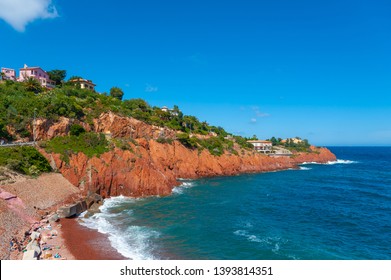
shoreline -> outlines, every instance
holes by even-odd
[[[59,222],[52,224],[52,228],[58,231],[58,235],[52,238],[58,242],[52,245],[58,247],[60,258],[49,257],[45,259],[90,260],[126,260],[127,258],[120,254],[110,243],[109,236],[92,229],[86,227],[82,225],[74,218],[62,218]],[[219,174],[213,173],[200,175],[195,178],[192,175],[187,178],[191,180],[202,178],[221,176],[226,176],[270,172],[276,172],[286,170],[292,168],[293,166],[298,167],[299,164],[309,160],[308,154],[302,154],[286,162],[290,164],[279,164],[279,160],[275,160],[276,164],[269,165],[261,170],[246,169],[244,170],[234,170],[234,172],[225,174]],[[335,158],[327,157],[322,159],[318,154],[313,159],[314,153],[309,157],[320,163],[336,159],[334,154],[330,153]],[[173,188],[178,185],[174,185],[169,187],[171,195]],[[20,255],[18,258],[11,257],[11,259],[23,259]],[[60,177],[69,179],[65,174]],[[41,222],[42,227],[49,225]],[[44,250],[40,259],[44,259]],[[53,256],[58,252],[53,250]],[[183,178],[188,176],[180,176]],[[184,173],[183,175],[189,175]],[[73,188],[77,188],[72,185]]]
[[[108,236],[95,230],[82,226],[77,220],[77,218],[63,218],[56,222],[48,223],[46,219],[33,223],[30,227],[29,232],[37,231],[40,233],[39,244],[41,251],[38,260],[124,260],[128,260],[112,247]],[[10,260],[23,260],[24,252],[15,249],[10,252]],[[24,240],[19,240],[26,245],[30,237],[28,237]]]
[[[70,253],[73,255],[75,260],[129,260],[119,253],[111,244],[108,235],[98,232],[97,230],[91,229],[82,225],[76,220],[78,218],[73,218],[65,219],[65,218],[60,221],[64,226],[62,230],[65,239],[65,243],[69,249]],[[276,169],[271,171],[253,172],[246,172],[233,175],[209,176],[194,178],[178,178],[178,181],[189,181],[198,180],[203,178],[224,177],[239,176],[249,174],[256,174],[285,171],[295,169],[299,170],[300,163],[295,166],[298,168],[288,168]],[[318,164],[327,164],[327,162],[318,162]],[[177,187],[182,186],[181,185],[173,187],[172,191]]]
[[[107,235],[81,225],[75,218],[68,219],[64,218],[59,221],[62,225],[61,231],[65,241],[67,247],[75,260],[127,260],[127,259],[113,248]]]

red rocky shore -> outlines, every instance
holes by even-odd
[[[68,163],[63,162],[59,154],[47,154],[42,148],[41,150],[54,168],[59,170],[63,175],[67,179],[85,195],[91,192],[99,194],[105,197],[121,195],[135,197],[154,195],[169,195],[173,187],[179,184],[176,178],[194,178],[272,171],[293,168],[299,163],[312,161],[321,163],[337,159],[328,149],[311,147],[313,153],[299,153],[291,157],[284,157],[274,158],[251,151],[241,151],[237,146],[238,155],[226,153],[219,157],[211,155],[207,150],[201,151],[188,149],[179,142],[175,141],[171,144],[162,144],[150,139],[156,139],[163,135],[169,139],[174,139],[177,131],[147,124],[134,118],[120,116],[110,112],[103,113],[90,124],[63,118],[55,122],[43,119],[38,119],[36,131],[37,140],[49,140],[56,136],[68,135],[71,125],[76,122],[84,127],[88,131],[100,133],[109,133],[113,138],[130,139],[137,139],[130,144],[131,150],[122,150],[118,149],[102,154],[99,158],[95,157],[90,159],[82,153],[71,156]]]
[[[89,158],[81,153],[71,156],[68,163],[63,162],[59,154],[48,154],[42,151],[52,165],[60,171],[66,179],[79,188],[84,195],[90,192],[97,193],[104,197],[123,195],[133,197],[140,197],[154,195],[169,195],[174,187],[179,185],[178,178],[194,179],[204,177],[232,175],[247,173],[264,172],[296,168],[298,164],[305,162],[316,162],[323,163],[336,160],[335,155],[325,148],[319,148],[311,147],[312,153],[297,153],[290,157],[273,157],[249,151],[244,151],[239,155],[225,153],[221,156],[214,156],[205,150],[201,152],[188,149],[175,140],[172,144],[162,144],[152,140],[141,139],[136,140],[137,144],[131,144],[132,151],[116,149],[105,153],[98,157]]]

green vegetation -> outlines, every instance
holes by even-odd
[[[109,151],[109,144],[104,135],[103,134],[89,133],[84,133],[77,136],[73,135],[67,136],[60,136],[41,144],[42,147],[46,149],[46,151],[61,154],[62,158],[65,162],[69,163],[69,156],[82,152],[90,158],[94,156],[99,156],[105,152]]]
[[[174,139],[169,138],[159,137],[156,141],[159,143],[163,144],[168,143],[168,144],[172,144],[173,140]]]
[[[291,151],[304,152],[311,152],[310,147],[311,146],[308,141],[307,139],[301,139],[300,137],[290,138],[284,140],[280,138],[272,137],[273,138],[267,140],[271,141],[273,146],[282,146],[287,149]]]
[[[212,155],[219,156],[223,154],[226,147],[224,139],[222,139],[217,137],[213,137],[207,139],[199,140],[199,143],[203,148],[208,149],[208,150]]]
[[[78,124],[72,124],[70,128],[70,135],[73,136],[79,136],[79,135],[84,133],[86,132],[83,126],[82,126]]]
[[[236,155],[239,153],[235,150],[234,145],[235,143],[243,149],[253,149],[252,145],[246,142],[245,138],[238,136],[233,137],[231,140],[221,136],[217,137],[211,137],[203,139],[198,138],[194,137],[190,137],[188,133],[181,133],[177,135],[177,139],[185,146],[191,149],[195,149],[196,148],[201,151],[201,150],[206,149],[213,155],[218,156],[222,155],[226,151]]]
[[[188,133],[179,133],[181,134],[177,134],[177,140],[181,142],[185,147],[193,149],[198,147],[197,142],[198,139],[194,137],[192,137],[190,138]]]
[[[266,139],[270,141],[271,141],[273,146],[282,145],[282,142],[280,142],[284,139],[278,138],[277,140],[277,138],[273,136],[271,139]]]
[[[112,142],[115,146],[116,147],[123,150],[127,150],[133,152],[134,152],[129,143],[130,142],[132,142],[128,139],[120,138],[116,138],[112,139]]]
[[[120,100],[122,100],[124,93],[119,87],[112,87],[110,90],[110,96],[116,98]]]
[[[67,74],[66,75],[66,70],[59,70],[55,69],[57,70],[52,70],[47,72],[51,80],[55,81],[56,85],[57,86],[61,86]]]
[[[4,139],[6,140],[10,140],[12,139],[11,134],[10,136],[6,128],[5,123],[0,122],[0,140]]]
[[[24,81],[23,84],[25,88],[26,91],[35,93],[35,94],[39,93],[43,91],[43,89],[40,84],[39,81],[31,77],[30,77]]]
[[[63,117],[69,118],[73,121],[87,123],[93,126],[93,120],[99,117],[102,113],[110,111],[120,116],[131,117],[155,126],[166,127],[178,131],[178,140],[191,149],[207,149],[214,155],[221,155],[225,150],[234,153],[234,144],[243,149],[252,149],[252,145],[248,144],[245,138],[228,134],[222,127],[209,125],[206,121],[201,122],[196,116],[184,115],[176,104],[171,110],[163,110],[158,107],[152,107],[145,100],[137,99],[122,100],[123,92],[120,88],[113,87],[109,95],[100,94],[86,89],[82,89],[69,82],[64,83],[52,90],[43,89],[32,81],[21,83],[10,81],[0,82],[0,139],[11,140],[12,136],[7,134],[6,126],[10,126],[14,132],[13,135],[32,138],[32,123],[34,117],[48,119],[54,122]],[[59,139],[47,144],[52,150],[61,152],[65,156],[71,152],[84,151],[84,147],[73,137],[84,137],[85,131],[80,125],[72,125],[69,138],[62,139],[65,145],[61,150]],[[64,70],[53,70],[52,75],[58,75],[57,81],[62,78]],[[168,143],[172,141],[162,137],[157,141]],[[86,151],[87,154],[100,154],[100,151]],[[206,139],[198,139],[193,135],[204,135]]]
[[[43,172],[49,172],[52,170],[46,158],[41,155],[35,148],[31,147],[24,146],[22,147],[0,147],[0,166],[4,166],[15,171],[28,175],[36,176]]]
[[[288,149],[288,150],[300,152],[311,152],[310,147],[310,145],[307,139],[305,139],[299,142],[295,142],[291,139],[287,139],[287,140],[284,145],[284,147]],[[296,139],[302,140],[300,138],[296,137]]]
[[[249,141],[249,139],[239,136],[235,136],[232,138],[234,138],[237,144],[246,149],[253,149],[254,147],[253,145],[247,142],[248,139]]]

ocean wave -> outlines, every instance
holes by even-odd
[[[116,213],[112,213],[115,208],[127,203],[134,203],[135,199],[123,197],[115,197],[105,200],[104,204],[100,208],[101,212],[94,215],[88,218],[80,218],[82,225],[95,230],[108,236],[111,246],[126,258],[137,260],[146,260],[155,259],[152,253],[153,245],[151,241],[159,236],[159,232],[144,226],[129,225],[129,223],[132,219],[131,214],[134,212],[130,209]]]
[[[358,163],[357,161],[347,160],[338,159],[335,161],[330,161],[326,163],[327,165],[342,164],[353,164]]]
[[[117,207],[126,203],[136,203],[134,202],[141,200],[139,199],[126,197],[121,195],[119,196],[113,197],[105,199],[103,205],[98,208],[102,211],[116,207]]]
[[[325,163],[313,162],[304,162],[299,165],[327,165],[344,164],[353,164],[358,163],[358,161],[346,160],[340,159],[335,160],[337,161],[329,161]]]
[[[300,163],[300,165],[314,165],[321,164],[323,163],[313,162],[302,162],[304,163]]]
[[[183,193],[185,189],[193,187],[195,184],[195,182],[193,181],[182,179],[178,180],[182,182],[182,184],[178,186],[173,188],[172,193],[175,194],[183,194]]]
[[[312,168],[301,166],[300,165],[300,170],[311,170]]]

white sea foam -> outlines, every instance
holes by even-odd
[[[182,179],[178,180],[182,182],[182,184],[174,188],[173,187],[172,193],[175,194],[183,194],[183,193],[185,189],[193,187],[195,185],[194,181]]]
[[[240,236],[244,237],[249,241],[253,242],[262,243],[265,241],[259,238],[255,235],[251,234],[246,230],[238,230],[234,232],[234,234]]]
[[[82,222],[81,224],[89,228],[94,229],[102,233],[107,235],[112,247],[116,249],[121,254],[127,258],[138,260],[144,260],[153,259],[151,239],[158,237],[159,233],[147,227],[131,225],[127,226],[119,219],[122,214],[124,219],[128,224],[131,219],[132,210],[125,211],[118,213],[111,213],[110,210],[114,207],[120,206],[124,203],[133,203],[137,201],[136,199],[128,198],[121,196],[108,199],[105,200],[104,204],[100,208],[101,212],[94,215],[88,218],[81,218]]]
[[[314,162],[304,162],[299,165],[309,165],[316,164],[320,164],[322,163]]]
[[[260,243],[264,246],[270,249],[273,253],[278,254],[280,254],[281,245],[285,244],[289,241],[285,240],[284,240],[277,236],[275,237],[268,237],[260,238],[257,236],[248,232],[247,230],[236,230],[234,233],[235,235],[246,238],[249,242],[253,242]]]
[[[278,242],[277,242],[272,250],[275,254],[276,253],[280,250],[280,246]]]
[[[108,209],[116,207],[125,203],[135,203],[138,199],[126,197],[121,195],[120,196],[114,197],[109,198],[104,200],[104,204],[98,208],[103,212]]]
[[[311,162],[304,162],[299,165],[327,165],[344,164],[352,164],[359,163],[356,161],[348,160],[338,159],[335,161],[329,161],[325,163]]]
[[[311,170],[312,168],[301,166],[300,165],[300,170]]]
[[[359,162],[355,161],[347,160],[338,159],[335,161],[330,161],[325,164],[331,165],[338,164],[354,164]]]

